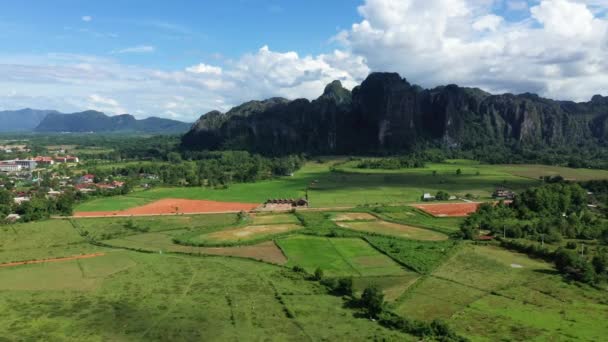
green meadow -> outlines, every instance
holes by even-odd
[[[242,339],[311,340],[417,340],[414,336],[387,329],[368,319],[361,318],[338,297],[331,296],[321,284],[307,277],[319,267],[327,278],[352,277],[355,294],[360,294],[366,286],[377,285],[384,294],[388,309],[401,316],[422,321],[442,319],[458,333],[475,341],[504,340],[601,340],[607,333],[608,304],[603,290],[564,282],[550,264],[490,245],[476,245],[457,240],[423,241],[407,238],[397,232],[343,229],[336,225],[335,217],[353,224],[379,223],[384,215],[391,215],[394,220],[411,221],[430,234],[438,234],[437,226],[448,228],[456,223],[437,218],[416,217],[423,214],[404,207],[384,207],[371,212],[378,216],[361,215],[366,211],[297,214],[304,227],[284,235],[265,235],[255,244],[222,248],[185,246],[175,242],[178,238],[230,233],[241,228],[292,225],[296,222],[292,214],[264,214],[239,221],[236,215],[187,215],[160,217],[100,218],[56,220],[0,227],[0,263],[97,253],[105,255],[92,258],[0,268],[0,335],[9,340],[238,340]],[[293,266],[303,267],[307,274],[292,271]]]
[[[293,176],[252,183],[231,184],[227,189],[214,189],[198,187],[186,187],[172,188],[162,187],[137,192],[124,196],[97,199],[77,205],[76,211],[92,211],[121,210],[145,204],[160,199],[169,198],[254,203],[261,203],[270,198],[296,198],[303,197],[307,188],[314,182],[309,191],[310,204],[314,207],[337,207],[373,204],[405,204],[418,201],[424,192],[435,193],[441,190],[455,195],[464,196],[468,194],[484,199],[489,199],[495,187],[504,186],[517,191],[539,183],[539,177],[559,174],[567,178],[577,177],[581,179],[608,179],[608,171],[533,165],[488,165],[466,160],[449,160],[443,163],[430,163],[423,168],[392,170],[358,169],[355,162],[342,163],[337,159],[329,159],[323,162],[309,162]],[[461,175],[456,174],[457,169],[461,169]]]
[[[552,167],[483,165],[460,159],[419,169],[390,170],[360,170],[352,161],[337,165],[335,160],[321,163],[311,162],[293,176],[257,183],[235,184],[224,190],[197,188],[158,188],[113,198],[98,199],[79,206],[96,210],[116,210],[168,197],[248,202],[259,202],[272,197],[300,197],[311,182],[316,181],[309,193],[312,205],[326,210],[289,213],[259,213],[248,216],[234,214],[56,220],[0,226],[0,263],[101,253],[105,255],[92,258],[0,268],[0,340],[68,340],[89,341],[112,340],[287,340],[410,341],[425,339],[391,330],[357,314],[344,299],[333,295],[310,275],[320,268],[326,280],[351,277],[356,296],[373,284],[385,295],[386,308],[401,317],[429,322],[438,319],[471,341],[601,341],[608,335],[606,289],[566,282],[549,263],[487,243],[465,242],[455,237],[463,218],[436,218],[404,204],[419,200],[420,193],[442,190],[455,194],[472,194],[488,199],[494,187],[503,184],[515,190],[539,183],[539,177],[555,171],[568,178],[567,170]],[[579,174],[592,178],[605,178],[603,170]]]

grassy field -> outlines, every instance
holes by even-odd
[[[75,211],[119,210],[129,208],[163,198],[176,198],[233,202],[261,203],[270,198],[296,198],[303,197],[306,189],[313,181],[317,181],[309,190],[310,204],[314,207],[336,207],[383,203],[404,204],[419,201],[422,194],[426,192],[435,193],[440,190],[462,196],[469,194],[488,199],[497,186],[505,186],[513,190],[518,191],[537,184],[539,176],[560,174],[568,178],[574,175],[583,175],[585,179],[608,179],[608,171],[596,170],[582,170],[559,167],[531,165],[487,165],[465,160],[454,160],[443,163],[431,163],[423,168],[391,170],[356,169],[356,161],[337,166],[337,172],[331,172],[329,168],[339,160],[324,161],[323,163],[309,162],[293,176],[253,183],[231,184],[228,189],[188,188],[156,188],[119,197],[98,199],[78,206]],[[462,175],[456,175],[457,168],[462,171]]]
[[[174,234],[189,232],[197,232],[201,233],[215,228],[228,226],[236,224],[237,220],[237,216],[233,214],[211,214],[209,215],[193,215],[171,216],[147,217],[117,218],[86,218],[74,220],[80,229],[86,232],[87,235],[97,240],[102,240],[138,234],[146,232],[174,231]]]
[[[422,319],[444,318],[453,324],[456,330],[475,341],[502,340],[568,340],[577,339],[593,341],[600,339],[608,332],[608,327],[597,323],[598,317],[608,318],[608,303],[600,299],[603,291],[564,283],[549,264],[531,259],[524,255],[503,250],[496,247],[476,246],[469,245],[461,249],[432,273],[415,284],[397,302],[395,309],[399,314]]]
[[[447,235],[430,230],[379,220],[364,222],[339,222],[338,225],[343,228],[359,231],[384,235],[392,236],[414,240],[433,241],[439,241],[448,239]]]
[[[319,266],[328,276],[370,276],[393,275],[405,275],[405,270],[389,258],[379,253],[363,240],[357,239],[326,238],[306,236],[291,236],[277,241],[277,242],[288,258],[288,265],[297,265],[312,273]]]
[[[82,268],[73,264],[35,265],[11,269],[0,269],[0,279],[10,279],[9,283],[2,282],[0,294],[0,335],[7,340],[69,340],[88,341],[111,340],[260,340],[271,337],[276,340],[337,340],[344,339],[361,341],[378,339],[399,340],[414,340],[410,336],[387,330],[366,319],[357,319],[346,309],[341,307],[341,298],[327,296],[315,283],[296,279],[289,271],[252,261],[215,258],[202,258],[121,252],[111,259],[104,257],[95,260],[96,264],[83,263]],[[45,284],[37,280],[45,278]]]
[[[253,218],[252,224],[255,225],[281,224],[298,224],[300,223],[296,216],[292,214],[256,214]]]
[[[364,231],[336,229],[333,219],[341,216],[347,224],[374,224],[368,213],[308,212],[297,214],[305,225],[302,232],[319,235],[293,235],[276,238],[276,243],[270,240],[249,246],[223,247],[192,247],[174,244],[175,237],[229,232],[235,229],[291,224],[296,216],[289,214],[266,214],[252,217],[251,221],[237,221],[237,215],[216,215],[56,220],[0,227],[0,262],[59,257],[100,252],[104,254],[93,258],[0,268],[0,336],[7,340],[248,340],[252,339],[303,340],[415,340],[410,336],[387,330],[369,319],[358,319],[341,298],[329,296],[321,285],[289,269],[297,264],[311,274],[319,266],[327,277],[353,277],[355,291],[359,293],[373,283],[384,292],[390,309],[402,316],[427,321],[441,318],[459,333],[476,341],[515,340],[602,340],[608,333],[608,306],[604,290],[564,282],[550,264],[493,246],[471,244],[457,240],[419,241],[395,237],[365,235]],[[85,232],[87,239],[95,239],[110,247],[91,246],[80,234]],[[399,210],[391,209],[376,215],[397,215]],[[337,237],[324,236],[334,229]],[[402,220],[411,219],[411,215],[403,215]],[[424,224],[431,225],[435,221],[428,219]]]
[[[300,225],[294,224],[274,224],[272,225],[256,225],[223,230],[210,233],[206,233],[189,239],[193,243],[207,244],[209,245],[227,243],[246,243],[252,241],[258,241],[270,239],[280,234],[282,234],[304,228]]]
[[[425,228],[433,229],[447,233],[453,232],[459,230],[461,224],[465,219],[461,217],[436,217],[415,208],[408,206],[402,206],[398,207],[388,207],[374,208],[373,213],[379,217],[387,220]]]
[[[86,212],[109,211],[117,211],[125,209],[144,205],[151,202],[151,200],[145,198],[137,197],[134,193],[133,196],[122,196],[106,197],[98,198],[78,204],[74,210],[77,212]]]
[[[43,259],[57,257],[63,257],[81,254],[98,249],[87,244],[85,240],[76,232],[68,221],[62,220],[53,220],[49,221],[37,222],[31,223],[0,226],[0,263],[38,259]]]

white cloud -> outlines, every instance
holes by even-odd
[[[601,0],[591,1],[542,0],[530,9],[530,16],[519,21],[509,21],[495,12],[495,1],[485,0],[367,0],[358,8],[363,20],[352,25],[351,29],[342,32],[335,38],[355,55],[363,56],[372,70],[381,71],[387,70],[399,72],[411,81],[427,86],[434,86],[449,83],[481,87],[494,92],[538,92],[543,95],[561,99],[587,100],[595,93],[608,93],[608,63],[604,60],[608,52],[607,20],[594,14],[590,7],[608,9],[608,1]],[[511,4],[516,8],[524,7]]]
[[[81,19],[81,20],[85,22],[89,22],[93,20],[93,17],[88,15],[84,15],[86,16],[82,16]]]
[[[486,15],[479,18],[473,22],[472,26],[474,30],[481,31],[496,31],[505,19],[497,15],[489,14],[491,15]]]
[[[137,45],[139,46],[135,46],[117,50],[116,50],[111,53],[118,54],[139,53],[152,53],[156,51],[156,47],[149,45]]]
[[[186,68],[186,71],[193,73],[200,74],[222,75],[222,68],[220,67],[213,66],[202,63],[200,63],[200,64]]]
[[[112,98],[106,97],[96,94],[92,94],[88,96],[88,109],[92,109],[112,114],[123,114],[127,111],[122,107],[118,101]]]
[[[608,94],[608,19],[605,14],[608,9],[608,0],[542,0],[523,5],[522,1],[474,0],[367,0],[358,9],[362,18],[349,29],[339,33],[332,41],[340,46],[332,52],[316,55],[302,55],[294,51],[275,51],[266,46],[231,60],[217,59],[213,65],[202,63],[173,70],[161,70],[119,63],[116,59],[68,54],[22,55],[0,55],[0,89],[11,89],[0,93],[0,109],[31,107],[58,109],[65,112],[95,109],[113,113],[136,113],[139,117],[155,115],[193,121],[201,114],[213,109],[225,110],[244,101],[279,96],[292,99],[301,97],[312,99],[319,96],[326,84],[338,78],[349,89],[362,81],[370,71],[396,71],[412,82],[428,87],[451,83],[479,87],[494,92],[534,92],[557,99],[588,100],[594,93]],[[149,44],[116,50],[113,54],[154,52],[155,48]],[[520,11],[517,21],[495,9],[503,8]]]
[[[312,99],[320,95],[327,84],[336,79],[341,80],[345,86],[352,87],[361,81],[369,72],[363,58],[341,51],[315,56],[300,56],[294,52],[276,52],[265,46],[256,52],[247,54],[236,60],[228,61],[223,68],[202,64],[176,71],[166,71],[121,64],[115,59],[66,54],[51,54],[36,56],[0,56],[0,89],[12,89],[19,94],[29,94],[25,96],[10,97],[0,93],[0,108],[20,108],[27,107],[50,108],[66,112],[94,109],[113,114],[134,113],[140,116],[164,116],[192,122],[202,114],[212,109],[227,110],[233,106],[252,99],[263,99],[274,96],[281,96],[293,99],[301,97]]]

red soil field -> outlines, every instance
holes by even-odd
[[[424,211],[434,216],[439,217],[464,217],[469,215],[477,210],[477,208],[483,203],[436,203],[432,204],[418,204],[413,206]]]
[[[35,264],[51,262],[57,262],[75,260],[80,259],[84,259],[97,257],[106,255],[104,253],[95,253],[91,254],[81,255],[76,256],[57,258],[48,259],[34,260],[15,262],[0,264],[0,267],[10,267],[29,264]]]
[[[231,202],[221,202],[201,200],[171,199],[162,199],[146,205],[120,211],[81,212],[75,212],[74,217],[101,217],[124,216],[141,216],[164,215],[189,214],[214,213],[234,212],[245,211],[251,211],[260,205],[258,204]]]

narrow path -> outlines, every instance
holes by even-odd
[[[100,252],[98,253],[89,254],[58,258],[32,260],[15,262],[0,264],[0,268],[5,267],[12,267],[21,265],[46,263],[55,262],[67,261],[83,259],[98,257],[106,255],[104,253]]]

